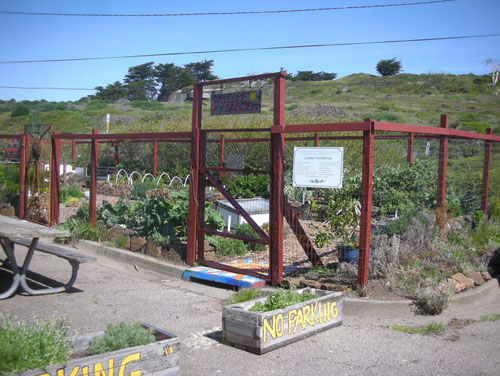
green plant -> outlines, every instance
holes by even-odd
[[[256,289],[250,288],[242,288],[236,293],[231,296],[225,303],[225,305],[229,305],[243,302],[256,299],[260,297],[260,291]]]
[[[136,183],[133,187],[131,194],[131,198],[137,200],[145,199],[147,196],[147,192],[152,190],[158,188],[158,187],[155,181],[145,181],[140,183]]]
[[[247,223],[242,223],[244,224],[237,225],[233,227],[234,231],[236,235],[242,236],[250,238],[254,238],[258,239],[258,238],[254,229]],[[252,242],[250,241],[246,241],[244,242],[247,246],[248,250],[253,251],[263,251],[267,250],[266,246],[264,244]]]
[[[20,373],[32,369],[42,368],[50,364],[59,363],[63,364],[67,362],[70,350],[70,343],[67,337],[68,327],[64,321],[59,319],[48,320],[44,320],[34,317],[32,326],[20,321],[13,323],[9,316],[1,315],[2,323],[0,329],[0,374],[4,375],[8,375],[12,373]]]
[[[242,240],[231,238],[212,238],[211,243],[216,249],[221,256],[232,256],[230,257],[238,256],[242,256],[246,254],[248,250],[247,246]]]
[[[80,239],[84,239],[94,241],[101,241],[107,228],[100,223],[96,223],[94,228],[89,221],[79,218],[72,218],[59,227],[64,230],[71,232],[71,237],[73,241],[77,241]]]
[[[155,342],[155,337],[152,330],[146,329],[139,323],[127,324],[121,322],[116,326],[108,324],[106,332],[104,336],[96,339],[91,342],[88,348],[89,353],[92,355],[114,351],[135,346],[146,345]]]
[[[60,202],[65,203],[69,201],[72,198],[80,199],[80,198],[84,197],[84,195],[80,188],[72,186],[64,186],[60,188],[59,193],[59,198]]]
[[[13,110],[11,114],[11,117],[25,116],[30,114],[30,109],[24,105],[20,104],[13,109]]]
[[[354,186],[348,186],[337,190],[326,190],[322,192],[322,198],[326,203],[324,209],[324,218],[328,226],[328,231],[318,230],[314,237],[315,244],[320,248],[337,238],[341,238],[344,245],[353,248],[357,248],[359,239],[358,229],[361,211],[361,204],[353,194]],[[318,205],[314,201],[311,206],[311,210],[317,210]]]
[[[403,234],[417,221],[421,223],[425,227],[426,231],[431,229],[431,223],[429,219],[425,214],[418,210],[409,210],[408,212],[404,213],[398,218],[392,221],[388,221],[386,225],[382,230],[383,233],[390,235],[394,234],[399,235]]]
[[[250,311],[255,312],[267,312],[272,311],[278,309],[282,309],[289,306],[319,297],[315,295],[307,292],[300,293],[293,289],[287,290],[281,289],[277,289],[276,292],[268,296],[264,302],[256,302],[255,305],[250,308]]]
[[[269,177],[266,175],[261,175],[249,174],[242,176],[235,176],[227,177],[226,188],[235,198],[246,198],[261,197],[266,198],[269,196],[269,192],[268,188],[269,184]]]
[[[445,328],[443,324],[433,322],[427,325],[412,326],[398,325],[394,325],[390,327],[397,331],[412,334],[422,334],[426,335],[435,334],[440,334],[444,332]]]

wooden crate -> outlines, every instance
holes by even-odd
[[[31,370],[24,372],[20,376],[118,376],[145,376],[149,375],[160,376],[173,376],[179,374],[180,353],[180,340],[175,336],[146,324],[142,326],[153,329],[157,342],[147,345],[134,347],[96,355],[70,359],[66,365],[56,364],[45,367],[45,369]],[[74,342],[73,352],[76,354],[85,351],[92,339],[105,335],[103,331],[84,335],[77,336]]]
[[[254,300],[223,307],[222,325],[223,331],[223,343],[257,354],[262,354],[330,328],[341,325],[342,321],[342,313],[343,293],[306,288],[298,291],[300,293],[307,292],[318,295],[320,297],[281,309],[268,312],[250,312],[249,309],[258,301],[264,301],[265,297]]]

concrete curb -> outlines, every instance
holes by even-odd
[[[85,240],[80,240],[79,244],[83,245],[83,248],[87,249],[93,253],[111,258],[114,260],[123,262],[143,268],[172,277],[181,278],[183,273],[188,267],[178,265],[170,264],[152,257],[126,250],[106,246],[102,244]]]
[[[165,275],[181,279],[184,271],[189,269],[189,266],[174,265],[149,256],[117,248],[109,247],[99,243],[83,240],[78,241],[86,249],[96,254],[108,257],[114,260],[123,262],[153,271]],[[385,316],[383,317],[412,315],[416,314],[411,310],[411,300],[392,301],[372,300],[361,298],[353,298],[345,297],[343,304],[344,315],[362,317]],[[500,282],[494,278],[481,286],[454,296],[451,304],[453,308],[468,307],[474,306],[485,303],[494,294],[498,291]]]

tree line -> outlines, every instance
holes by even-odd
[[[167,101],[170,94],[184,87],[191,85],[195,82],[214,80],[219,78],[212,73],[213,60],[202,60],[204,61],[186,64],[182,67],[176,65],[172,63],[158,64],[156,65],[152,62],[130,67],[122,82],[116,81],[104,87],[100,86],[94,87],[97,91],[93,97],[98,99],[109,100],[116,100],[124,98],[131,100],[144,101],[150,101],[154,100],[163,101]]]
[[[178,90],[191,85],[196,82],[203,82],[218,79],[218,77],[212,73],[213,64],[213,60],[204,60],[199,62],[190,63],[181,67],[172,63],[158,64],[156,65],[152,62],[130,67],[122,82],[116,81],[107,85],[106,87],[100,86],[95,87],[97,93],[91,97],[98,99],[115,101],[123,98],[131,100],[144,101],[167,101],[169,96],[174,92]],[[333,73],[306,71],[298,71],[296,75],[292,74],[287,75],[287,79],[295,81],[313,81],[332,80],[336,78],[337,74]]]

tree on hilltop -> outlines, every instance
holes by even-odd
[[[385,60],[383,59],[378,62],[376,66],[376,69],[378,73],[382,76],[393,76],[399,74],[402,70],[402,64],[400,60],[398,60],[394,57],[395,58]]]
[[[298,71],[296,75],[291,74],[287,76],[287,78],[293,81],[326,81],[335,79],[338,75],[335,73],[327,73],[323,71],[319,72],[307,71]]]
[[[123,81],[127,84],[129,92],[129,99],[134,100],[146,101],[147,100],[153,100],[156,96],[157,92],[155,78],[156,73],[152,62],[148,62],[137,66],[130,67]]]

